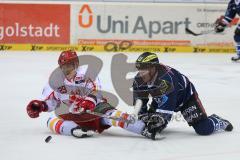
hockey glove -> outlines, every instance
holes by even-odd
[[[42,112],[46,112],[48,110],[48,106],[47,106],[46,102],[37,100],[33,100],[28,104],[26,110],[27,108],[27,112],[29,116],[29,117],[34,118],[36,118],[40,116],[38,115]]]
[[[75,95],[71,95],[70,97],[70,101],[72,104],[71,109],[70,107],[70,112],[75,113],[79,113],[84,112],[88,110],[89,111],[93,111],[96,106],[96,100],[95,102],[94,98],[90,97],[82,98],[81,96]]]
[[[153,133],[159,132],[159,133],[166,127],[167,123],[167,122],[162,116],[160,113],[149,113],[147,114],[139,115],[139,119],[143,121],[146,125],[148,132]]]
[[[96,105],[96,103],[93,98],[89,97],[88,97],[84,99],[79,105],[83,110],[84,111],[88,110],[93,111]]]
[[[225,16],[222,16],[216,20],[215,24],[215,28],[214,29],[216,33],[220,33],[224,31],[227,26],[227,23],[223,21],[224,17]]]

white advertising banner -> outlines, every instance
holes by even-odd
[[[222,34],[213,34],[215,33],[199,36],[193,36],[186,33],[184,28],[189,28],[195,32],[199,32],[213,29],[213,24],[217,18],[224,14],[227,4],[195,4],[151,3],[83,3],[71,4],[71,44],[98,44],[103,43],[106,41],[130,40],[136,43],[134,45],[165,45],[202,46],[206,45],[225,46],[233,46],[233,38],[234,26],[228,29]],[[235,19],[234,22],[238,22]]]

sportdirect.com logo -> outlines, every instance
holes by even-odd
[[[185,28],[189,28],[189,26],[191,22],[188,17],[183,18],[183,20],[175,21],[152,20],[148,17],[141,15],[142,16],[133,16],[129,14],[125,13],[127,14],[121,17],[122,18],[117,17],[113,13],[95,14],[93,12],[93,10],[91,6],[87,4],[85,4],[80,7],[78,15],[78,21],[79,27],[80,27],[85,29],[93,27],[97,27],[94,29],[98,32],[105,34],[109,33],[114,34],[144,34],[148,36],[148,38],[152,38],[155,34],[156,35],[160,33],[165,34],[177,34],[182,30],[184,31]]]

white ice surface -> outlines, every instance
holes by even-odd
[[[240,63],[233,63],[229,60],[232,55],[214,54],[215,55],[204,54],[159,54],[160,61],[177,69],[189,77],[190,80],[194,83],[197,90],[208,114],[216,113],[230,120],[235,127],[233,132],[229,133],[220,133],[209,136],[198,136],[186,123],[174,121],[161,134],[167,138],[159,141],[152,141],[137,135],[129,133],[119,128],[111,128],[100,135],[85,139],[76,139],[72,137],[57,135],[52,134],[46,126],[46,121],[49,116],[47,113],[43,114],[37,119],[30,119],[26,113],[26,105],[30,100],[38,98],[51,73],[57,66],[57,59],[59,54],[55,53],[17,52],[0,52],[0,148],[0,160],[72,160],[76,159],[81,160],[166,160],[200,160],[204,159],[209,160],[240,160],[240,128],[239,124],[240,100]],[[111,82],[110,71],[111,53],[95,54],[104,60],[104,67],[100,74],[104,89],[114,92]],[[125,106],[120,100],[119,109],[130,112],[132,108]],[[128,60],[132,62],[137,58],[138,54],[131,53]],[[43,141],[48,135],[52,135],[53,139],[48,144]]]

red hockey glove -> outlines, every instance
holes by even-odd
[[[70,112],[77,113],[83,112],[87,110],[93,111],[96,105],[96,100],[95,102],[94,98],[90,97],[83,98],[83,97],[76,95],[70,95],[69,100],[71,104],[72,102],[73,106],[70,110],[72,111]]]
[[[76,106],[77,105],[83,101],[83,98],[80,96],[76,94],[73,94],[69,96],[69,101],[72,105],[73,102]]]
[[[82,109],[84,111],[88,110],[93,111],[96,106],[96,103],[94,99],[90,97],[86,97],[79,105]]]
[[[42,112],[46,112],[48,110],[48,106],[47,106],[46,102],[37,100],[33,100],[28,104],[26,110],[27,108],[27,112],[29,116],[29,117],[34,118],[36,118],[40,116],[38,115]]]

